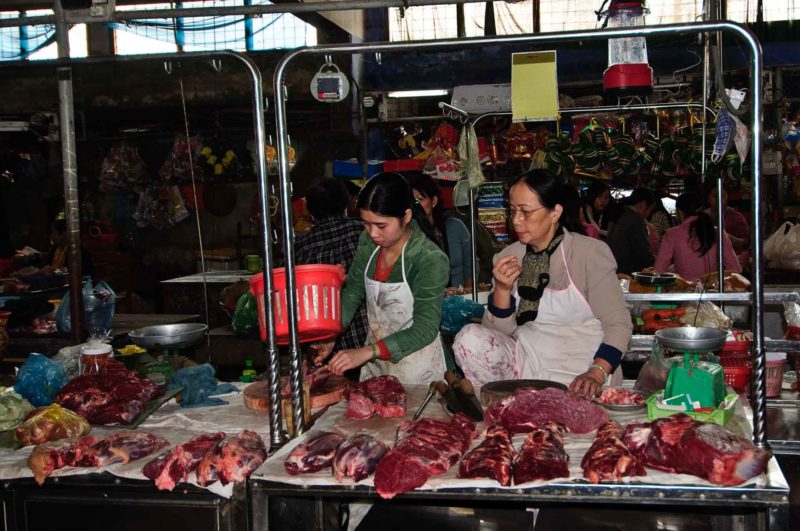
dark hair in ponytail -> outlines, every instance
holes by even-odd
[[[511,185],[523,184],[537,195],[542,206],[552,210],[557,205],[561,205],[563,210],[559,220],[561,226],[571,232],[583,233],[580,226],[578,215],[578,203],[569,197],[566,184],[558,177],[547,169],[534,169],[519,175]]]
[[[697,219],[690,224],[689,229],[690,243],[693,239],[697,242],[698,248],[692,248],[702,256],[706,254],[714,244],[716,240],[716,231],[713,220],[706,212],[702,210],[703,203],[702,198],[692,192],[687,192],[680,195],[676,201],[676,209],[684,213],[687,217],[692,216],[697,216]]]
[[[401,174],[390,172],[382,172],[369,179],[358,195],[357,208],[367,210],[381,216],[394,217],[402,220],[407,210],[412,210],[412,217],[418,224],[427,237],[438,244],[434,231],[421,207],[414,199],[411,188],[407,180]]]

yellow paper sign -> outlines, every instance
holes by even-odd
[[[512,122],[543,121],[556,121],[558,114],[558,92],[556,58],[556,51],[512,53],[512,73],[511,77],[512,107]]]

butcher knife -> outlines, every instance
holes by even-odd
[[[432,382],[429,387],[428,393],[420,405],[412,418],[415,422],[419,418],[437,390],[436,386],[437,382]]]
[[[454,371],[450,370],[445,372],[445,379],[452,390],[459,405],[457,410],[465,414],[474,420],[478,421],[482,421],[484,417],[482,408],[479,401],[475,395],[473,386],[469,380],[465,378],[459,379]]]

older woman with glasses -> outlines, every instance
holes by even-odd
[[[632,324],[617,277],[614,257],[605,243],[579,234],[573,229],[578,220],[571,219],[564,207],[568,202],[565,184],[547,170],[534,170],[519,176],[509,190],[510,210],[513,225],[519,240],[496,255],[493,271],[493,288],[482,324],[466,325],[455,339],[454,350],[456,360],[468,378],[478,385],[498,380],[525,378],[552,380],[567,384],[572,392],[591,397],[611,378],[616,383],[621,381],[620,362],[630,340]]]

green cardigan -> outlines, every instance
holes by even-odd
[[[423,233],[416,221],[411,220],[412,234],[405,247],[405,265],[406,279],[414,296],[413,324],[408,328],[390,335],[383,340],[385,345],[391,353],[391,361],[396,363],[404,357],[419,350],[432,342],[438,336],[441,319],[442,304],[449,278],[449,261],[445,253]],[[348,326],[358,308],[365,299],[364,269],[377,246],[365,231],[361,236],[342,294],[342,317],[343,329]],[[387,281],[388,283],[402,282],[401,261],[399,257]],[[377,257],[369,264],[368,277],[374,279]]]

